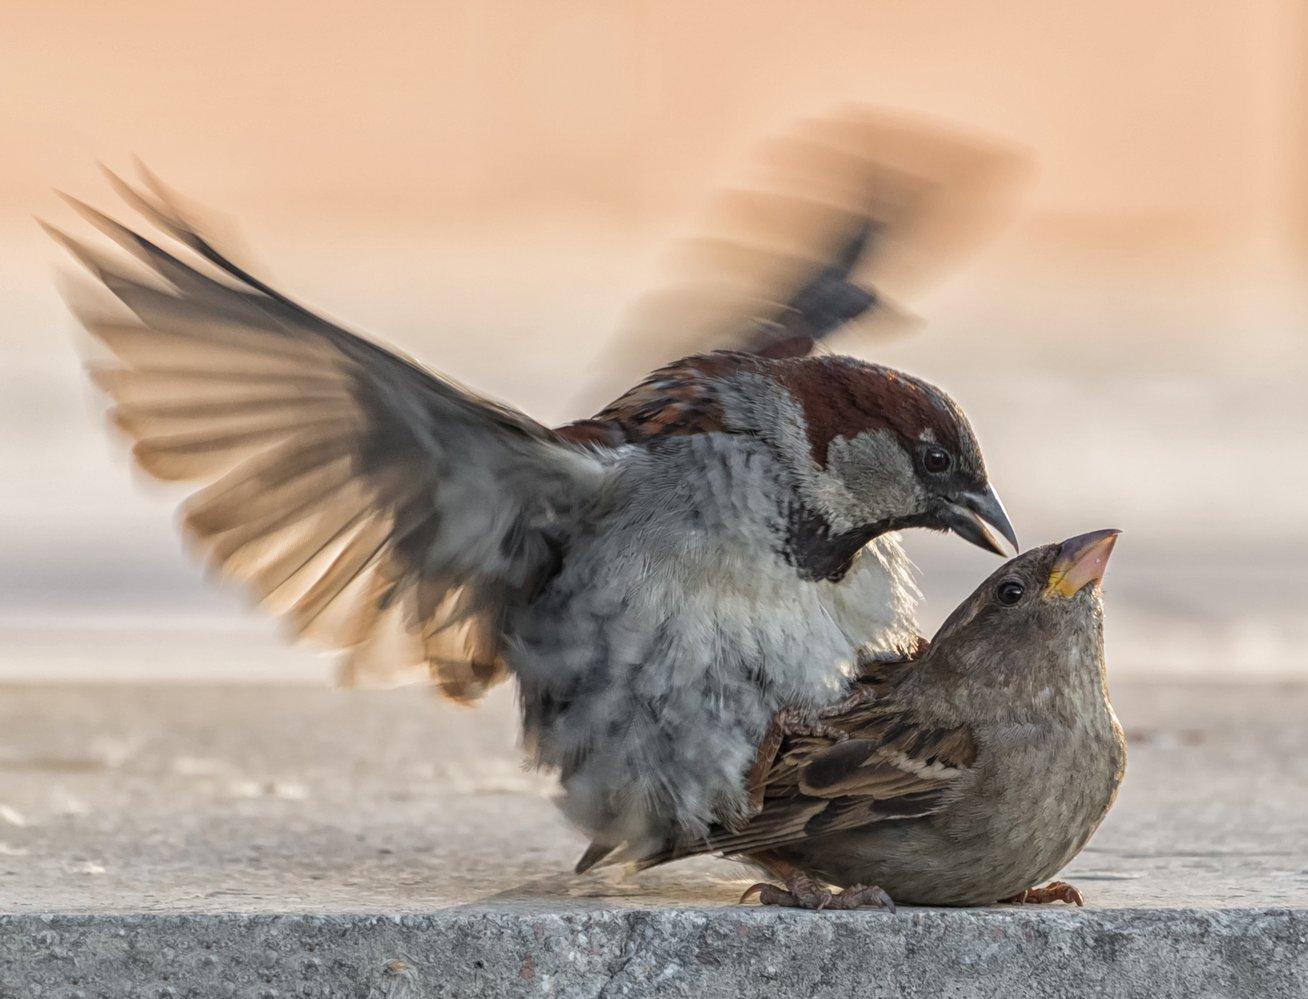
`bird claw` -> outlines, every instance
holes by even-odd
[[[1042,887],[1032,887],[1001,901],[1005,903],[1024,904],[1044,904],[1056,902],[1062,902],[1080,907],[1084,906],[1084,899],[1082,893],[1070,883],[1059,881],[1054,881]]]
[[[857,884],[849,887],[834,897],[830,907],[834,909],[851,910],[862,908],[883,908],[892,913],[897,912],[897,907],[890,895],[878,886]]]
[[[749,887],[741,896],[740,904],[744,904],[753,894],[757,894],[760,904],[798,908],[819,911],[830,906],[834,899],[833,893],[805,875],[797,874],[786,879],[785,889],[766,882],[757,883]]]
[[[877,695],[871,686],[864,684],[857,684],[849,694],[841,700],[829,705],[818,712],[818,718],[823,719],[839,717],[866,703],[877,699]],[[848,734],[842,731],[842,737],[847,738]]]
[[[851,910],[870,907],[884,908],[891,912],[896,912],[895,903],[885,891],[876,886],[855,885],[843,891],[836,893],[822,887],[818,883],[804,875],[797,875],[787,879],[785,889],[766,882],[753,884],[742,894],[739,904],[745,904],[751,896],[757,894],[760,904],[806,909],[811,911],[834,910]]]
[[[773,723],[783,737],[804,737],[825,739],[837,742],[847,741],[849,733],[826,723],[825,719],[838,716],[846,707],[851,698],[847,698],[825,709],[818,710],[796,707],[783,708],[774,715]]]
[[[865,687],[858,687],[853,693],[823,709],[791,707],[781,709],[773,715],[768,729],[760,743],[755,761],[746,775],[747,800],[742,815],[728,824],[734,829],[740,828],[761,811],[766,790],[767,776],[785,740],[792,737],[806,737],[824,739],[837,743],[849,740],[849,732],[826,723],[825,719],[834,718],[874,697]]]

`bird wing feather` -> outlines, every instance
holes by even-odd
[[[601,378],[587,390],[587,402],[599,402],[613,385],[684,355],[722,347],[768,358],[801,357],[817,351],[836,334],[853,329],[896,331],[913,327],[919,321],[895,303],[908,301],[999,227],[1026,172],[1026,156],[1019,150],[930,121],[852,105],[807,121],[758,150],[740,183],[707,204],[696,236],[676,242],[664,262],[661,289],[635,303],[597,366]]]
[[[606,466],[593,450],[573,445],[516,410],[491,402],[309,311],[222,255],[183,211],[174,194],[146,173],[142,191],[110,176],[123,199],[183,248],[175,252],[73,198],[77,211],[141,265],[49,229],[100,283],[116,300],[111,311],[88,303],[85,282],[73,304],[87,330],[111,352],[113,360],[91,366],[91,378],[116,402],[111,419],[133,439],[136,463],[158,479],[206,482],[182,507],[184,532],[221,577],[234,579],[287,621],[293,633],[348,652],[340,674],[348,683],[388,683],[431,676],[450,697],[472,700],[504,676],[501,623],[508,602],[538,586],[555,564],[570,523],[602,479]]]
[[[767,777],[762,809],[745,823],[734,828],[719,826],[700,839],[677,842],[637,862],[642,868],[693,855],[712,852],[733,855],[751,854],[784,847],[819,835],[885,821],[930,815],[947,804],[949,789],[968,773],[976,757],[976,747],[966,726],[940,726],[927,722],[909,709],[889,701],[872,701],[857,705],[841,716],[825,720],[851,735],[845,742],[816,737],[792,738],[779,753]]]

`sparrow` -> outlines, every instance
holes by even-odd
[[[753,325],[737,349],[695,355],[667,364],[589,419],[552,430],[516,409],[486,399],[302,306],[219,249],[181,198],[143,168],[140,187],[108,175],[116,190],[159,234],[142,233],[76,200],[73,207],[124,252],[108,252],[49,228],[99,283],[71,303],[85,327],[114,357],[91,367],[91,377],[115,402],[111,419],[134,440],[135,463],[157,479],[202,483],[181,509],[182,531],[218,575],[243,586],[297,635],[346,652],[340,673],[345,684],[429,678],[447,697],[469,703],[509,676],[517,682],[526,745],[534,763],[560,773],[564,811],[604,853],[620,844],[654,844],[741,814],[747,798],[743,780],[771,718],[782,706],[821,707],[842,694],[862,653],[896,657],[915,642],[915,587],[894,531],[914,526],[946,530],[1002,555],[1001,537],[1016,547],[1014,530],[989,480],[976,437],[958,404],[929,383],[880,365],[810,352],[827,332],[875,302],[849,278],[872,229],[852,230],[836,260],[793,288],[784,347]]]
[[[1082,850],[1111,807],[1125,772],[1126,744],[1107,692],[1100,582],[1119,531],[1101,530],[1028,551],[1001,567],[951,614],[918,659],[874,666],[858,683],[850,706],[826,718],[831,734],[794,736],[768,755],[760,807],[749,821],[733,829],[721,825],[699,840],[686,837],[639,861],[641,868],[708,851],[744,860],[785,881],[785,888],[764,882],[750,887],[742,901],[756,893],[764,904],[842,909],[902,903],[955,906],[1009,902],[1083,901],[1080,891],[1063,881],[1041,886]]]

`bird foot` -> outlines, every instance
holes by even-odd
[[[896,912],[895,903],[885,891],[876,886],[854,885],[843,891],[834,893],[805,875],[796,874],[786,880],[785,889],[766,882],[752,885],[745,891],[740,900],[743,905],[752,895],[757,894],[760,904],[798,908],[814,911],[828,910],[849,910],[874,907]]]
[[[796,707],[783,708],[774,714],[771,724],[779,730],[781,738],[796,737],[818,738],[839,742],[848,740],[848,732],[826,723],[826,719],[836,717],[862,701],[863,695],[857,692],[821,710]]]
[[[843,742],[849,738],[848,732],[826,723],[826,719],[836,717],[875,696],[861,687],[840,701],[818,710],[799,707],[785,707],[773,715],[768,729],[760,743],[755,762],[745,777],[748,796],[745,813],[738,825],[758,814],[762,807],[767,776],[785,739],[792,737],[805,737],[827,739],[833,742]]]
[[[1084,905],[1082,893],[1070,883],[1059,881],[1054,881],[1043,887],[1033,887],[1001,901],[1005,903],[1028,904],[1043,904],[1057,902],[1062,902],[1080,907]]]

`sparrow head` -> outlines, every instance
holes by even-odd
[[[1108,528],[1030,550],[1009,561],[987,579],[950,615],[933,639],[927,656],[947,662],[949,670],[989,676],[997,687],[1005,685],[1005,677],[1015,680],[1028,679],[1044,685],[1051,670],[1098,671],[1102,666],[1102,606],[1099,586],[1119,532]]]
[[[958,405],[937,387],[892,369],[843,356],[771,358],[732,350],[686,357],[656,371],[593,417],[556,430],[556,434],[573,443],[614,448],[630,445],[656,446],[682,436],[722,432],[746,435],[766,442],[792,477],[803,505],[804,534],[820,552],[810,558],[814,576],[835,579],[860,547],[884,532],[910,527],[950,530],[993,553],[1006,554],[995,534],[1017,547],[1015,531],[988,479],[977,439]]]
[[[960,407],[938,387],[896,370],[847,357],[821,356],[780,360],[768,371],[797,405],[802,432],[788,441],[793,464],[806,470],[801,477],[807,501],[825,516],[835,531],[866,531],[870,536],[906,527],[944,529],[996,554],[1007,554],[996,534],[1017,548],[1015,531],[988,478],[978,441]]]

